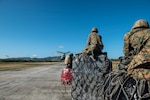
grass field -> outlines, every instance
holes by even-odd
[[[29,67],[33,67],[43,65],[48,65],[58,63],[60,62],[0,62],[0,71],[9,70],[23,68]],[[115,70],[116,69],[116,65],[120,62],[118,61],[112,61],[112,66],[113,68],[111,69]]]
[[[57,63],[59,62],[0,62],[0,71],[9,70],[16,69],[29,67],[33,67],[43,65],[48,65]]]
[[[118,61],[112,61],[112,69],[115,70],[116,70],[116,65],[120,62]]]

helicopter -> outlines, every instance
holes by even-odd
[[[61,56],[61,60],[64,60],[66,56],[66,55],[70,53],[68,50],[68,52],[64,52],[58,51],[56,52],[63,54]]]

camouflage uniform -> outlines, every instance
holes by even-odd
[[[125,56],[132,56],[133,58],[129,64],[124,67],[127,69],[127,73],[131,75],[136,78],[141,79],[146,78],[144,79],[150,80],[150,30],[148,22],[144,20],[140,20],[136,21],[132,28],[130,32],[126,33],[124,37],[124,52]]]
[[[98,29],[96,28],[92,28],[92,34],[91,32],[88,36],[87,43],[88,46],[84,48],[83,53],[90,54],[95,53],[96,55],[101,53],[101,52],[103,48],[102,38],[101,37],[98,33]]]
[[[66,68],[68,68],[72,69],[73,56],[73,54],[70,54],[66,56],[64,62],[66,64]]]

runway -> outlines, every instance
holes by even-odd
[[[71,100],[71,85],[63,85],[61,82],[61,72],[65,65],[61,64],[55,64],[53,65],[47,65],[34,67],[18,69],[17,70],[1,71],[0,72],[0,100]]]

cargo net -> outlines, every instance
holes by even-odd
[[[108,73],[112,71],[112,64],[110,60],[108,59],[107,58],[107,54],[105,53],[98,56],[97,61],[94,61],[92,57],[93,56],[81,55],[77,56],[74,62],[73,63],[73,74],[72,85],[72,89],[71,93],[72,97],[73,100],[102,100],[102,94],[100,90],[102,90],[103,87],[102,87],[105,81],[105,80],[104,76]]]
[[[73,64],[73,71],[72,90],[71,92],[72,100],[150,100],[150,81],[144,80],[146,79],[138,80],[133,78],[127,75],[125,71],[112,71],[112,65],[111,61],[106,57],[108,56],[104,54],[100,54],[102,55],[98,56],[98,60],[97,61],[93,61],[93,59],[89,56],[85,55],[81,55],[77,57]]]

